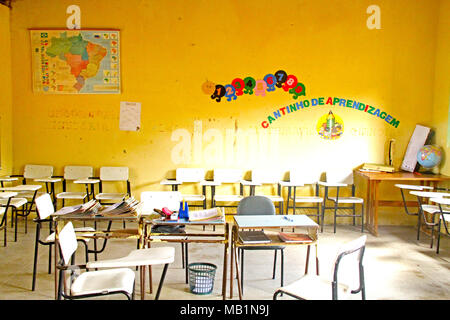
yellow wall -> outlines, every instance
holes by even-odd
[[[250,170],[254,167],[277,168],[283,173],[296,166],[324,169],[331,167],[354,167],[364,162],[385,162],[385,144],[392,138],[396,139],[395,166],[400,165],[409,139],[417,123],[430,125],[446,111],[435,105],[440,97],[438,86],[448,84],[448,72],[435,75],[435,60],[448,67],[448,44],[435,41],[449,38],[443,19],[448,16],[448,1],[381,0],[377,1],[322,0],[316,1],[244,1],[143,1],[79,0],[82,28],[117,28],[121,30],[121,55],[122,93],[117,95],[45,95],[32,93],[29,28],[65,28],[66,8],[72,1],[50,0],[23,0],[15,3],[11,15],[13,88],[14,172],[21,173],[26,163],[55,165],[55,174],[62,174],[64,165],[122,165],[130,167],[134,195],[138,196],[141,191],[163,189],[158,182],[165,177],[172,177],[177,167],[203,167],[208,170],[218,167],[233,167]],[[306,99],[335,97],[354,100],[382,109],[400,121],[398,129],[369,114],[337,106],[310,107],[279,118],[266,130],[260,124],[276,110],[296,102],[289,93],[279,89],[263,97],[245,95],[232,102],[216,102],[200,90],[205,80],[224,85],[236,78],[250,76],[259,79],[280,69],[297,76],[306,87]],[[339,140],[327,141],[319,138],[315,130],[318,119],[330,109],[344,120],[344,134]],[[142,102],[141,130],[137,132],[119,131],[119,101]],[[381,8],[381,30],[368,30],[366,8],[375,3]],[[390,209],[380,215],[379,223],[416,223]],[[383,193],[394,198],[391,187]],[[188,158],[179,156],[188,150]]]
[[[437,41],[436,48],[436,59],[435,68],[433,110],[433,125],[436,131],[436,144],[442,146],[444,151],[444,155],[447,155],[447,160],[450,150],[450,141],[447,140],[448,124],[448,119],[450,104],[450,61],[449,57],[450,51],[450,1],[441,1],[439,11],[439,20],[436,36]],[[448,175],[450,174],[450,161],[443,161],[443,164],[441,168],[441,173]]]
[[[12,138],[12,92],[11,69],[10,27],[10,13],[8,7],[0,5],[0,43],[2,62],[0,65],[0,117],[0,152],[1,164],[0,175],[12,174],[13,161]]]

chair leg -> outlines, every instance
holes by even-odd
[[[276,268],[277,252],[279,250],[274,250],[274,256],[273,271],[273,275],[272,279],[275,279],[276,272]]]
[[[436,247],[437,245],[436,253],[439,254],[440,239],[441,229],[441,223],[442,219],[440,219],[438,225],[437,238],[437,242]]]
[[[364,203],[362,203],[361,206],[361,233],[365,232],[364,231]]]
[[[13,241],[17,242],[17,224],[18,218],[16,209],[14,209],[15,213],[15,240]]]
[[[283,287],[284,283],[284,249],[279,250],[281,251],[281,287]]]
[[[337,206],[336,204],[334,211],[334,233],[336,233],[336,225],[337,215],[336,217],[337,213]]]
[[[165,264],[163,269],[161,278],[157,291],[155,298],[155,300],[158,300],[162,287],[165,277],[169,264]]]
[[[38,224],[36,227],[35,250],[34,255],[33,269],[32,282],[32,291],[36,290],[35,289],[36,276],[37,268],[38,247],[39,244],[38,239],[39,241],[40,228]]]
[[[421,208],[418,213],[418,218],[417,233],[417,240],[419,240],[420,236],[421,219]]]
[[[246,251],[242,249],[241,252],[241,292],[243,295],[244,291],[244,251]]]

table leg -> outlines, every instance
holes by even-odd
[[[234,249],[233,255],[234,254],[235,263],[237,278],[237,282],[239,297],[240,300],[242,300],[242,292],[240,280],[240,275],[238,263],[236,247]]]
[[[308,245],[307,248],[306,264],[305,269],[305,275],[308,274],[309,261],[310,251],[310,245]]]
[[[231,242],[231,249],[230,266],[230,299],[234,298],[233,297],[233,290],[234,272],[233,268],[234,258],[234,242],[232,237]]]
[[[224,245],[224,252],[223,271],[222,290],[222,294],[223,300],[226,300],[226,294],[227,276],[227,272],[228,254],[228,241],[226,241],[226,242]]]
[[[140,266],[140,286],[141,296],[141,300],[144,300],[145,298],[145,266]]]
[[[374,195],[373,214],[373,234],[376,236],[378,236],[378,210],[379,190],[379,185],[380,181],[375,181],[374,184]]]
[[[318,250],[318,246],[316,242],[315,246],[316,252],[316,275],[319,276],[319,265]]]

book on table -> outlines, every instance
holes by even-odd
[[[374,171],[389,172],[393,172],[395,171],[395,167],[382,164],[364,163],[361,169],[366,170]]]
[[[218,208],[204,209],[206,210],[189,211],[189,221],[212,221],[219,220],[223,218],[223,213],[221,209],[217,207]]]
[[[314,241],[306,234],[296,233],[285,233],[281,232],[279,233],[279,237],[282,241],[286,242],[297,243],[310,243]]]
[[[97,214],[97,213],[101,207],[100,203],[96,200],[93,199],[83,204],[71,206],[64,207],[55,212],[54,215],[69,215],[67,214],[76,215],[93,215]]]
[[[270,243],[271,241],[269,237],[261,230],[257,231],[239,231],[239,237],[242,243],[246,244],[257,243]]]

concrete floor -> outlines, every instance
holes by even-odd
[[[367,300],[450,300],[450,279],[449,275],[450,259],[450,243],[447,237],[442,237],[440,254],[436,254],[435,249],[429,247],[430,237],[422,232],[420,241],[416,241],[416,231],[414,227],[404,226],[380,226],[378,238],[366,233],[368,238],[364,261]],[[41,245],[38,262],[38,274],[36,290],[31,292],[32,269],[35,235],[35,227],[33,222],[28,222],[28,234],[24,233],[23,222],[19,222],[19,234],[17,242],[13,242],[13,230],[8,230],[8,247],[0,247],[0,300],[54,300],[54,275],[47,274],[48,258],[48,248]],[[208,295],[196,295],[189,292],[189,287],[185,282],[185,274],[181,264],[181,245],[173,244],[176,249],[176,260],[169,268],[160,299],[187,300],[221,300],[223,246],[216,244],[190,244],[189,251],[190,262],[209,262],[218,265],[213,293]],[[245,286],[244,299],[259,300],[272,299],[273,292],[280,286],[279,267],[276,280],[272,280],[273,253],[264,252],[245,252]],[[331,226],[325,226],[324,232],[319,234],[320,275],[330,275],[335,253],[340,243],[359,237],[361,233],[359,227],[339,225],[335,235]],[[305,265],[306,247],[288,246],[285,251],[285,285],[293,282],[303,274]],[[111,240],[99,259],[113,258],[123,256],[136,247],[136,240]],[[155,293],[162,268],[158,266],[153,269],[153,287]],[[140,299],[139,290],[139,273],[136,271],[136,299]],[[313,253],[310,263],[310,273],[315,270]],[[238,299],[235,280],[233,300]],[[84,256],[80,254],[77,263],[84,263]],[[146,299],[153,299],[154,295],[148,293],[148,285]],[[357,294],[351,298],[357,300],[361,297]],[[226,295],[229,299],[229,281]],[[157,243],[153,246],[163,246]],[[290,299],[285,296],[280,299]],[[0,234],[3,237],[3,230]]]

